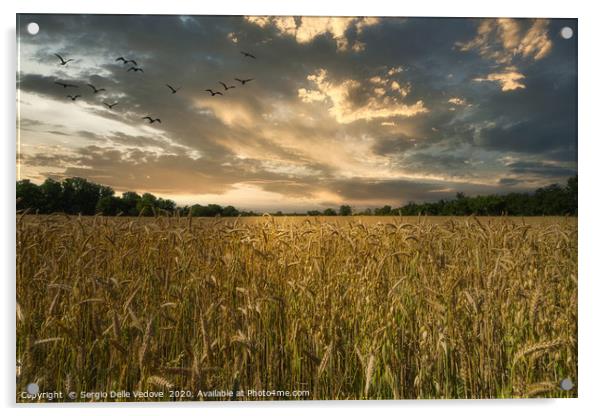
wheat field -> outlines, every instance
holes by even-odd
[[[577,386],[567,392],[559,387],[562,379],[577,380],[577,218],[438,218],[358,217],[343,218],[273,217],[229,219],[79,217],[21,215],[17,217],[16,282],[17,306],[17,393],[34,381],[43,391],[82,392],[139,391],[164,392],[163,397],[78,397],[76,401],[225,399],[198,395],[198,391],[308,391],[301,399],[387,399],[577,397]],[[239,400],[271,400],[243,394]]]

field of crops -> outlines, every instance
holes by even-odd
[[[577,220],[573,218],[516,219],[502,218],[411,218],[385,217],[317,218],[299,217],[227,219],[74,217],[25,215],[17,217],[17,392],[23,391],[28,383],[36,382],[42,391],[78,392],[76,400],[123,400],[123,397],[79,397],[80,392],[164,392],[160,400],[208,400],[197,392],[238,391],[240,400],[263,400],[274,398],[248,395],[248,391],[308,391],[303,399],[375,399],[529,397],[576,397],[577,387],[565,391],[558,386],[565,377],[577,382]]]

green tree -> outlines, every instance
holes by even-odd
[[[26,180],[17,181],[16,187],[17,209],[24,209],[29,208],[35,212],[36,211],[42,209],[43,195],[38,186],[29,180],[25,179]]]
[[[157,201],[157,197],[152,194],[148,193],[144,193],[137,203],[136,208],[140,215],[145,216],[153,216],[155,212],[155,209]]]
[[[388,205],[386,205],[381,208],[377,208],[374,210],[374,214],[378,216],[383,216],[390,215],[391,213],[392,207]]]
[[[198,217],[203,215],[203,208],[202,206],[198,204],[195,204],[190,207],[190,215],[194,217]]]
[[[102,214],[106,216],[114,216],[121,212],[122,212],[122,199],[114,196],[105,196],[100,198],[97,204],[96,208],[96,212]]]
[[[122,208],[125,215],[132,216],[138,216],[139,212],[137,207],[139,202],[141,198],[136,192],[124,192],[121,197],[122,203]]]
[[[209,204],[207,207],[207,216],[211,217],[220,216],[222,213],[223,209],[220,205],[214,204]]]
[[[228,217],[234,217],[239,215],[239,213],[237,209],[232,206],[227,206],[223,208],[222,214],[223,216]]]
[[[573,215],[577,215],[578,211],[578,178],[579,177],[575,176],[568,179],[566,188],[568,213]]]
[[[335,210],[331,208],[328,208],[324,210],[323,215],[326,216],[336,216],[337,214]]]
[[[176,203],[173,200],[167,199],[158,198],[156,202],[156,208],[167,212],[170,213],[174,212],[176,207]]]
[[[39,187],[42,194],[43,201],[43,205],[41,211],[45,213],[50,213],[59,212],[64,210],[63,202],[62,187],[60,182],[52,179],[48,177]]]
[[[63,194],[63,207],[65,212],[73,214],[93,215],[95,212],[97,203],[100,198],[101,185],[90,182],[83,178],[75,177],[66,179],[62,182]]]
[[[344,216],[349,216],[352,214],[352,210],[351,206],[347,205],[341,205],[339,209],[339,215]]]

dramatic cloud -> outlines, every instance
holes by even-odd
[[[462,98],[458,97],[453,97],[449,99],[448,102],[452,104],[461,106],[466,105],[466,101]]]
[[[174,199],[180,204],[209,203],[230,204],[243,209],[301,211],[348,203],[360,208],[453,197],[457,191],[469,194],[527,190],[565,180],[577,171],[576,102],[576,41],[554,37],[564,25],[577,29],[576,20],[508,19],[425,19],[421,18],[317,17],[20,15],[18,90],[18,177],[40,182],[49,177],[81,176],[123,191],[151,192]],[[134,59],[145,72],[134,72],[116,58]],[[32,37],[23,30],[29,21],[36,21],[42,30]],[[54,52],[75,60],[61,67]],[[143,118],[148,115],[163,122],[150,124]],[[234,79],[253,79],[244,86]],[[167,84],[181,88],[173,95]],[[220,91],[223,95],[213,96],[204,90]],[[88,84],[105,90],[96,94]],[[242,51],[253,53],[256,58],[241,55]],[[65,88],[56,82],[76,85]],[[81,95],[72,101],[67,95]]]
[[[371,120],[376,118],[411,117],[428,111],[421,99],[412,104],[401,103],[401,99],[407,95],[407,90],[402,90],[395,80],[387,88],[387,81],[377,76],[370,78],[369,82],[378,86],[367,86],[356,80],[352,79],[343,80],[337,83],[330,80],[326,69],[320,69],[314,74],[310,75],[306,78],[312,82],[316,90],[301,88],[298,91],[299,96],[303,102],[309,103],[317,101],[322,102],[328,101],[328,112],[340,123],[346,124],[359,120]]]
[[[518,71],[515,65],[517,61],[539,60],[549,55],[553,45],[548,34],[549,20],[535,19],[531,21],[521,21],[513,19],[501,18],[499,19],[484,19],[479,25],[476,36],[468,42],[457,42],[456,46],[463,52],[474,50],[478,52],[480,56],[495,63],[500,70],[489,74],[485,77],[477,77],[474,81],[493,81],[498,83],[503,91],[510,91],[520,88],[525,88],[525,84],[521,81],[526,77]]]
[[[350,42],[347,36],[347,31],[352,30],[358,35],[366,28],[378,24],[380,19],[372,17],[353,18],[341,17],[297,17],[249,16],[246,20],[263,28],[274,26],[280,35],[292,36],[298,43],[308,43],[312,41],[317,37],[328,34],[335,40],[338,51],[348,51]],[[356,52],[362,51],[366,45],[360,41],[356,40],[351,47]]]
[[[525,77],[524,75],[516,71],[516,67],[508,67],[505,72],[497,73],[493,73],[489,74],[486,78],[475,78],[474,80],[478,82],[488,81],[497,82],[500,86],[502,91],[510,91],[518,89],[524,89],[525,85],[522,83]]]
[[[511,19],[484,19],[477,29],[477,35],[471,40],[467,42],[456,42],[457,47],[462,51],[476,50],[483,57],[494,61],[500,64],[509,64],[518,57],[529,58],[538,60],[548,55],[552,49],[552,42],[548,35],[549,21],[542,19],[534,19],[529,26],[528,22]]]

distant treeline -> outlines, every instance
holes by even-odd
[[[173,200],[160,198],[150,193],[139,194],[135,192],[125,192],[120,196],[116,196],[114,190],[110,187],[97,184],[82,178],[75,177],[66,179],[61,182],[48,178],[41,185],[37,185],[28,180],[18,181],[16,185],[17,209],[28,209],[32,213],[46,214],[60,212],[71,214],[93,215],[98,214],[110,216],[118,215],[133,216],[149,216],[165,214],[172,214],[178,211],[181,215],[204,216],[210,217],[223,216],[258,215],[254,213],[241,211],[231,206],[224,207],[214,204],[203,206],[196,204],[190,207],[178,207]]]
[[[252,211],[240,211],[232,206],[223,207],[217,204],[184,206],[179,208],[174,201],[157,197],[150,193],[140,195],[135,192],[125,192],[120,196],[116,196],[113,188],[94,183],[82,178],[75,177],[66,179],[61,182],[48,178],[42,185],[37,185],[28,180],[16,181],[17,210],[28,210],[32,213],[46,214],[60,212],[71,214],[93,215],[98,214],[106,215],[147,216],[178,213],[185,216],[206,217],[222,216],[227,217],[261,215]],[[404,216],[423,215],[449,215],[453,216],[476,215],[501,215],[524,216],[559,215],[577,215],[577,199],[578,185],[576,176],[568,179],[566,186],[555,184],[539,189],[532,193],[511,193],[502,195],[468,196],[458,192],[455,199],[424,203],[411,202],[397,209],[387,205],[381,208],[354,211],[350,205],[341,205],[338,210],[329,207],[323,211],[313,210],[302,214],[277,212],[271,215],[347,216],[352,215],[400,215]]]
[[[567,215],[578,215],[578,185],[577,176],[569,178],[565,186],[555,184],[536,189],[534,193],[510,193],[502,195],[467,196],[462,193],[456,194],[456,198],[452,200],[440,200],[436,202],[424,203],[417,203],[411,202],[404,206],[394,209],[390,206],[364,211],[363,215],[399,215],[410,216],[414,215],[453,216],[475,215],[494,216],[506,215],[515,216],[544,216]]]

